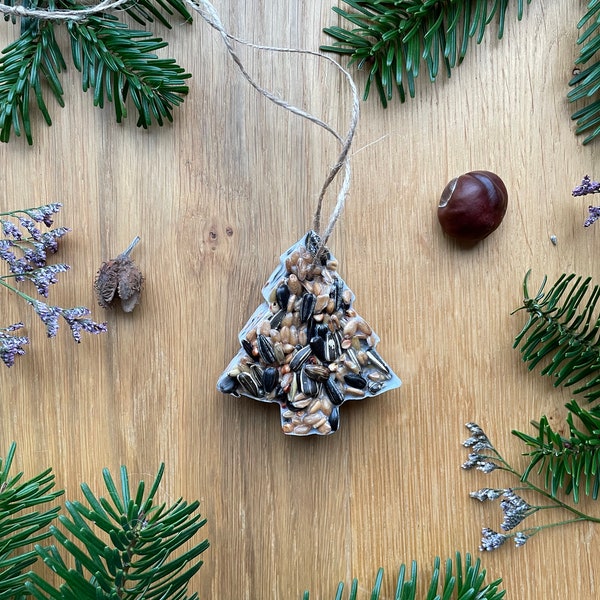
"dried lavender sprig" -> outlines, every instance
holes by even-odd
[[[25,354],[25,350],[21,347],[29,343],[29,339],[25,336],[10,335],[14,332],[24,327],[23,323],[19,322],[0,329],[0,358],[7,367],[10,367],[14,365],[15,357],[21,355]]]

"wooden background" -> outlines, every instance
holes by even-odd
[[[498,42],[494,25],[449,80],[419,81],[417,99],[382,110],[375,96],[364,104],[353,150],[353,181],[347,208],[330,242],[344,278],[356,294],[356,307],[381,337],[380,352],[403,380],[403,387],[381,397],[343,406],[340,431],[324,438],[297,439],[282,435],[277,407],[224,396],[215,390],[216,379],[238,348],[237,333],[261,300],[261,287],[283,252],[309,228],[319,188],[339,149],[331,135],[260,98],[237,71],[217,34],[198,18],[194,24],[154,30],[170,42],[170,53],[192,74],[190,94],[171,125],[146,131],[135,128],[134,110],[126,123],[116,125],[111,109],[95,109],[71,66],[64,77],[66,109],[49,102],[54,122],[49,129],[35,116],[33,148],[19,137],[0,147],[0,203],[3,210],[57,201],[65,204],[55,224],[72,227],[55,259],[73,266],[51,293],[50,301],[64,306],[91,305],[96,320],[108,320],[109,333],[74,344],[65,326],[51,341],[34,313],[20,299],[2,292],[2,324],[25,320],[32,344],[12,369],[0,368],[0,453],[17,441],[16,467],[30,476],[51,465],[68,498],[79,498],[81,481],[102,493],[101,469],[127,465],[132,479],[151,479],[162,460],[166,465],[164,499],[200,499],[211,546],[191,587],[203,598],[299,598],[307,588],[315,598],[332,599],[338,582],[359,578],[362,598],[367,598],[379,566],[386,569],[383,598],[391,597],[399,564],[417,559],[428,581],[433,557],[478,551],[481,527],[498,528],[502,518],[498,505],[478,505],[467,493],[480,487],[517,482],[462,470],[466,421],[476,420],[508,458],[522,464],[522,447],[510,429],[530,430],[529,421],[545,414],[560,418],[569,396],[526,368],[511,345],[525,318],[510,312],[521,304],[524,272],[532,268],[532,287],[570,271],[599,279],[600,228],[582,229],[589,199],[570,197],[584,174],[600,177],[600,142],[584,147],[576,136],[566,96],[576,54],[576,26],[586,3],[533,1],[518,24],[515,5],[508,10],[505,38]],[[582,524],[544,532],[517,550],[510,545],[481,556],[491,578],[502,577],[510,599],[597,598],[597,526]],[[311,57],[238,49],[250,72],[262,85],[344,131],[349,118],[350,92],[334,67]],[[500,173],[511,196],[502,228],[472,250],[463,250],[443,235],[435,218],[439,194],[450,178],[476,168]],[[313,49],[329,41],[321,29],[338,22],[329,2],[248,2],[215,4],[228,30],[256,43]],[[91,284],[99,264],[122,251],[136,234],[143,239],[133,255],[147,278],[142,303],[131,316],[96,307]],[[0,39],[5,46],[18,32],[5,23]],[[327,200],[326,213],[332,208],[335,189]]]

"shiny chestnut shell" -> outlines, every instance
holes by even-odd
[[[490,235],[499,226],[503,219],[507,209],[508,195],[505,184],[500,177],[490,171],[472,171],[459,176],[448,183],[441,195],[437,213],[441,227],[446,234],[460,241],[475,243]]]

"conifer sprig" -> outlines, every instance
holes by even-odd
[[[465,554],[464,563],[461,554],[457,552],[453,563],[452,559],[448,558],[442,567],[439,557],[435,558],[430,580],[424,600],[433,600],[454,598],[458,600],[499,600],[504,597],[505,591],[500,589],[502,580],[498,579],[490,583],[485,583],[486,571],[481,568],[481,563],[479,559],[473,562],[470,554]],[[417,563],[413,560],[409,574],[404,563],[399,570],[394,598],[398,600],[417,600]],[[377,573],[370,600],[379,600],[381,596],[381,590],[384,573],[382,568]],[[346,600],[356,600],[358,592],[358,581],[354,578]],[[344,584],[340,583],[336,591],[335,600],[344,600]],[[310,600],[309,592],[305,592],[302,600]]]
[[[582,493],[597,501],[600,489],[600,414],[596,407],[589,410],[580,407],[576,401],[572,400],[566,406],[569,411],[566,421],[570,432],[566,437],[558,431],[553,430],[546,416],[542,416],[539,423],[534,423],[538,435],[533,436],[517,431],[512,432],[533,449],[529,452],[530,462],[522,477],[525,481],[534,469],[543,474],[546,487],[555,498],[560,489],[567,495],[572,494],[574,503],[578,503]]]
[[[582,101],[583,106],[572,114],[572,119],[577,121],[576,134],[587,134],[582,143],[586,144],[596,138],[600,133],[600,60],[597,53],[600,48],[600,3],[596,0],[588,0],[587,11],[577,25],[578,30],[582,30],[578,38],[579,54],[575,61],[577,68],[569,84],[572,88],[568,94],[568,99],[572,102]]]
[[[554,386],[574,386],[573,394],[583,393],[585,398],[591,402],[600,397],[600,322],[597,309],[600,296],[600,286],[591,284],[591,278],[563,274],[549,290],[545,292],[546,276],[535,296],[530,296],[528,288],[529,271],[525,277],[523,285],[523,306],[515,311],[524,310],[528,313],[528,320],[515,339],[513,347],[520,349],[523,361],[527,362],[529,370],[535,369],[539,364],[545,363],[540,374],[554,377]]]
[[[208,540],[196,543],[186,550],[181,549],[190,542],[207,521],[197,512],[199,501],[189,503],[181,498],[170,506],[156,501],[156,497],[164,472],[162,464],[149,490],[141,480],[136,489],[131,490],[127,468],[121,467],[120,484],[116,484],[108,470],[102,471],[108,497],[97,497],[85,483],[81,488],[87,504],[76,501],[65,503],[67,514],[61,514],[58,519],[62,528],[51,526],[50,531],[59,545],[48,548],[36,545],[36,550],[50,568],[63,582],[57,587],[37,573],[32,573],[26,585],[29,593],[39,600],[85,600],[159,598],[167,600],[197,600],[197,594],[187,595],[188,582],[200,569],[202,562],[198,557],[208,548]],[[70,566],[64,554],[75,560],[75,566]]]
[[[415,80],[424,64],[430,80],[434,82],[443,68],[448,78],[453,68],[460,65],[466,54],[470,40],[474,38],[477,44],[481,43],[487,27],[496,19],[498,39],[503,37],[506,14],[510,0],[393,0],[344,0],[351,10],[333,7],[333,11],[350,24],[347,28],[336,26],[325,28],[324,32],[335,40],[334,45],[323,45],[320,50],[350,56],[350,64],[369,71],[363,95],[366,100],[374,83],[383,106],[387,106],[396,90],[402,103],[406,100],[407,90],[410,97],[415,96]],[[531,0],[516,0],[518,21],[522,19],[525,1],[528,5]]]
[[[166,42],[147,31],[134,29],[123,23],[114,14],[103,13],[96,15],[90,15],[84,20],[66,20],[73,63],[82,74],[82,91],[93,90],[94,106],[103,107],[108,102],[114,103],[116,119],[120,123],[127,115],[127,98],[130,97],[138,115],[137,125],[146,128],[155,123],[160,125],[173,120],[172,110],[182,103],[189,90],[186,81],[191,76],[171,58],[160,58],[155,52],[167,46]],[[66,64],[54,34],[56,23],[51,20],[27,17],[22,19],[20,37],[5,49],[0,57],[0,142],[8,142],[13,131],[16,136],[24,134],[29,144],[33,143],[30,99],[35,98],[37,107],[48,125],[53,123],[44,94],[47,87],[59,106],[64,107],[63,89],[60,80],[60,73],[66,69]],[[191,16],[182,0],[133,0],[123,5],[123,12],[142,25],[158,21],[169,28],[169,19],[176,14],[186,21],[191,21]],[[36,8],[50,10],[81,10],[86,8],[84,4],[71,0],[45,0],[36,4]],[[4,0],[4,4],[13,5],[13,0]]]
[[[44,508],[40,507],[54,500],[64,492],[54,490],[54,476],[49,468],[29,480],[23,480],[23,472],[12,475],[11,470],[17,444],[12,443],[5,459],[0,459],[0,600],[10,600],[25,597],[29,569],[39,558],[32,545],[42,541],[49,537],[48,525],[56,516],[61,507]]]

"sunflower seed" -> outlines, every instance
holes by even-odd
[[[270,364],[275,362],[275,354],[273,346],[269,338],[265,335],[259,334],[257,338],[257,346],[259,354],[262,359],[265,363]]]
[[[306,362],[310,356],[312,352],[311,346],[304,346],[297,351],[294,355],[289,365],[292,371],[298,371],[302,366]]]
[[[302,298],[300,310],[300,318],[301,322],[307,322],[309,318],[313,315],[315,308],[317,300],[316,296],[311,293],[306,293]]]
[[[328,395],[332,403],[336,406],[340,405],[345,401],[344,395],[342,391],[335,381],[330,377],[325,383],[325,388]]]
[[[344,378],[345,383],[350,386],[359,389],[364,389],[367,385],[367,380],[361,376],[357,374],[350,372],[345,375]]]
[[[258,397],[262,396],[263,390],[258,386],[256,381],[253,376],[249,373],[243,371],[238,374],[237,379],[239,383],[250,395],[254,397]]]
[[[279,374],[278,369],[272,367],[268,367],[263,371],[262,378],[262,385],[265,391],[265,392],[269,393],[275,389],[279,380]]]

